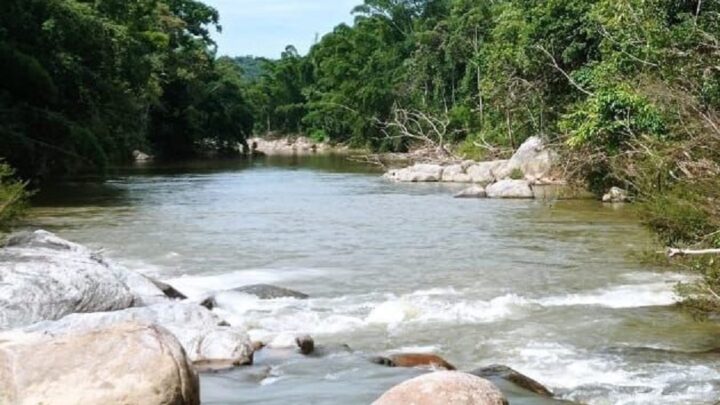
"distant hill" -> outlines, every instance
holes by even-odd
[[[264,62],[268,60],[266,58],[251,56],[241,56],[237,57],[232,58],[241,68],[243,72],[243,77],[247,80],[252,82],[258,79],[262,75],[264,67],[263,68]]]

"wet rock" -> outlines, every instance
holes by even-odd
[[[402,404],[425,405],[506,405],[507,401],[497,387],[488,381],[469,374],[453,371],[442,371],[428,374],[406,381],[392,388],[375,401],[373,405],[398,405]]]
[[[470,372],[470,373],[479,377],[490,379],[502,379],[510,382],[524,389],[544,397],[553,398],[553,393],[544,386],[531,378],[524,375],[509,367],[501,365],[492,365],[487,367],[481,368]]]
[[[306,299],[310,297],[307,294],[289,289],[265,284],[259,284],[255,285],[250,285],[237,288],[229,291],[253,295],[261,299],[293,298],[300,299]]]
[[[447,370],[457,370],[454,366],[441,357],[433,354],[403,353],[405,354],[396,354],[385,357],[378,356],[370,358],[370,361],[376,364],[392,367],[424,367],[443,368]]]
[[[251,147],[251,152],[255,154],[273,156],[289,156],[296,155],[300,156],[331,152],[335,153],[344,152],[348,149],[341,147],[334,147],[327,143],[321,142],[317,142],[307,137],[286,137],[278,139],[273,139],[253,138],[247,141]]]
[[[171,299],[182,300],[186,300],[187,296],[182,293],[169,284],[160,281],[149,277],[146,277],[149,281],[153,283],[156,287],[162,291],[165,296]]]
[[[534,195],[533,191],[529,183],[524,180],[502,180],[498,182],[490,185],[486,189],[487,196],[490,198],[511,199],[533,199]]]
[[[170,331],[177,339],[185,350],[189,359],[194,362],[203,361],[231,361],[240,364],[252,364],[254,350],[245,329],[229,326],[221,326],[224,321],[211,311],[195,304],[183,302],[171,302],[152,306],[108,312],[85,314],[73,314],[56,321],[47,321],[38,323],[20,330],[11,331],[0,335],[0,341],[7,335],[16,338],[22,337],[31,339],[37,336],[48,335],[57,336],[72,333],[79,333],[127,322],[158,325]]]
[[[55,337],[42,336],[34,340],[12,341],[0,344],[0,404],[145,404],[188,405],[200,403],[198,378],[178,341],[167,331],[160,327],[128,323],[86,332]]]
[[[313,353],[315,349],[315,344],[313,338],[308,335],[305,335],[296,337],[295,341],[300,350],[303,355],[309,355]]]
[[[471,178],[473,183],[488,184],[496,181],[498,174],[497,174],[508,162],[504,160],[500,160],[498,161],[480,162],[472,165],[467,168],[467,173]]]
[[[216,297],[212,296],[204,299],[198,304],[203,307],[204,307],[209,310],[212,310],[217,307],[217,303],[215,298]]]
[[[392,170],[386,173],[384,177],[397,182],[439,182],[442,178],[444,169],[442,165],[426,164],[417,164],[407,168],[396,170]]]
[[[485,188],[478,186],[474,186],[463,190],[455,195],[454,198],[463,199],[482,198],[486,198],[487,194]]]
[[[629,201],[629,196],[627,191],[622,189],[618,187],[612,187],[607,194],[603,195],[602,201],[606,203],[623,203]]]
[[[38,231],[11,236],[5,248],[0,249],[0,330],[18,327],[44,320],[55,320],[72,313],[114,311],[164,299],[164,294],[151,283],[139,274],[110,266],[96,253],[85,247],[62,239],[48,232]]]

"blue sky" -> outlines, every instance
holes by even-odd
[[[233,56],[252,55],[277,58],[287,44],[294,44],[303,55],[310,48],[316,36],[330,32],[336,25],[342,22],[350,23],[354,20],[350,13],[355,5],[362,3],[362,0],[205,0],[203,1],[219,10],[223,32],[214,36],[219,46],[219,54]]]

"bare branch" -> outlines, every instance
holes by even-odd
[[[708,249],[700,250],[684,249],[668,248],[667,253],[668,257],[672,258],[674,257],[691,256],[714,255],[720,255],[720,249]]]
[[[581,86],[566,72],[561,68],[551,53],[547,51],[543,46],[537,45],[536,48],[543,52],[543,53],[547,55],[552,62],[553,67],[557,70],[576,88],[580,91],[589,96],[594,96],[594,93],[587,90]]]

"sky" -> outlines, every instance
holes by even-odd
[[[301,54],[305,54],[318,36],[328,33],[341,22],[351,23],[353,19],[350,11],[363,0],[203,0],[203,2],[216,8],[220,13],[222,33],[213,35],[219,47],[219,55],[240,56],[249,55],[278,58],[287,45],[293,44]]]

